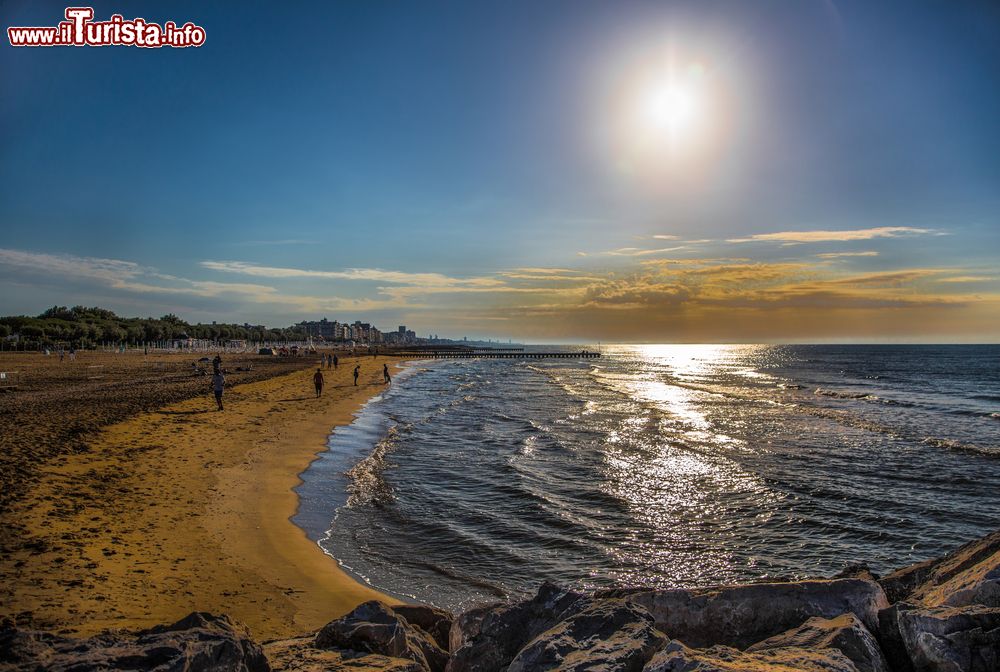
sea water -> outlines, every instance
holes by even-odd
[[[881,573],[938,554],[1000,526],[1000,346],[877,346],[665,345],[604,347],[598,360],[448,360],[416,363],[360,412],[353,424],[334,431],[329,448],[303,476],[300,513],[293,520],[355,576],[388,593],[456,610],[531,593],[545,579],[584,589],[615,586],[687,587],[770,579],[830,575],[857,561]]]

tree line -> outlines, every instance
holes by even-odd
[[[96,307],[76,306],[72,308],[54,306],[36,317],[26,316],[12,316],[0,317],[0,340],[16,335],[21,346],[48,347],[62,345],[79,348],[93,347],[101,343],[137,345],[190,338],[221,342],[236,339],[258,342],[278,342],[306,340],[306,335],[302,327],[271,328],[233,324],[190,324],[173,314],[168,314],[158,318],[123,318],[108,310]]]

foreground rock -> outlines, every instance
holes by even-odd
[[[888,667],[877,641],[873,635],[852,612],[833,619],[812,618],[796,628],[753,645],[746,649],[748,653],[787,648],[793,648],[814,650],[825,649],[837,649],[852,662],[859,672],[887,672]]]
[[[581,609],[587,602],[582,594],[561,589],[553,584],[545,583],[533,599],[509,605],[496,605],[470,611],[457,618],[453,624],[450,636],[452,658],[448,666],[448,672],[475,672],[505,669],[523,647],[540,634],[553,627],[570,615]]]
[[[419,628],[430,637],[444,651],[449,651],[449,637],[454,617],[448,612],[441,609],[423,605],[398,605],[391,608],[396,614],[406,619],[408,623]]]
[[[922,671],[973,672],[995,672],[1000,669],[1000,609],[978,605],[958,607],[922,607],[906,603],[899,603],[880,613],[881,625],[879,635],[885,654],[896,672]]]
[[[328,624],[317,633],[314,643],[316,649],[334,649],[379,654],[389,657],[414,661],[420,669],[430,672],[443,672],[448,660],[448,653],[438,645],[433,636],[418,626],[412,624],[403,616],[392,608],[378,601],[371,601],[361,605],[349,614]],[[417,612],[413,608],[407,612],[416,618],[426,617],[428,624],[435,615],[422,611]]]
[[[344,671],[367,672],[371,671],[388,672],[423,672],[424,668],[414,660],[395,658],[378,654],[363,654],[357,652],[315,648],[315,636],[308,636],[271,642],[264,644],[264,651],[274,672],[319,672]]]
[[[917,564],[890,574],[880,581],[889,596],[895,599],[895,604],[879,612],[878,636],[886,657],[897,672],[942,670],[950,672],[1000,670],[1000,531],[965,545],[941,558]]]
[[[533,670],[620,670],[624,672],[639,672],[655,653],[666,644],[668,638],[655,629],[652,616],[644,610],[623,600],[608,599],[594,603],[541,634],[521,649],[507,668],[508,672],[527,672]]]
[[[722,645],[741,649],[795,627],[814,617],[833,618],[852,612],[870,630],[877,630],[878,612],[888,606],[884,592],[877,583],[862,579],[838,579],[735,586],[704,590],[674,590],[638,592],[629,598],[653,614],[658,629],[689,646],[699,648]]]
[[[837,649],[778,648],[755,652],[743,652],[730,647],[718,646],[697,650],[691,649],[678,642],[671,642],[665,649],[656,655],[646,668],[644,672],[858,672],[852,662]]]
[[[975,604],[1000,607],[1000,530],[963,546],[941,558],[926,561],[897,571],[883,578],[880,582],[891,602],[906,602],[928,606],[961,606]]]
[[[942,558],[906,568],[879,580],[861,566],[833,579],[682,590],[615,589],[583,594],[545,583],[530,600],[479,607],[456,617],[433,607],[368,602],[310,635],[256,645],[243,628],[223,618],[197,612],[177,623],[131,635],[113,634],[78,640],[17,628],[8,622],[0,628],[0,671],[199,670],[330,672],[533,672],[537,671],[682,672],[1000,672],[1000,532],[966,545]]]
[[[0,670],[48,670],[54,672],[84,672],[102,670],[189,670],[247,672],[270,672],[270,667],[260,646],[251,640],[245,628],[230,621],[227,617],[196,612],[171,625],[157,627],[132,636],[105,635],[88,639],[71,639],[34,631],[20,630],[7,623],[0,631]]]

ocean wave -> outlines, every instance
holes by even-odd
[[[585,401],[587,397],[586,391],[568,382],[561,376],[556,373],[557,369],[545,368],[529,364],[527,364],[523,367],[540,374],[544,376],[552,383],[562,388],[568,395],[581,401]],[[593,369],[590,374],[593,375]]]
[[[547,434],[551,433],[552,429],[551,427],[535,420],[531,418],[527,418],[527,421],[533,429],[543,433]]]
[[[920,442],[923,444],[955,451],[994,457],[1000,457],[1000,449],[993,449],[961,442],[956,440],[931,437],[926,437]]]
[[[866,392],[846,392],[821,388],[817,388],[814,392],[815,395],[843,399],[855,399],[875,401],[881,400],[879,396]]]
[[[859,418],[846,411],[820,408],[800,405],[794,408],[799,412],[818,417],[831,420],[844,425],[904,440],[944,449],[990,456],[1000,456],[1000,450],[989,448],[952,439],[926,436],[919,435],[900,427],[894,427],[870,420]]]
[[[970,417],[1000,419],[1000,412],[993,412],[968,409],[952,409],[947,412],[956,415]]]
[[[361,460],[344,474],[351,480],[347,487],[349,495],[347,503],[347,507],[355,507],[367,504],[384,505],[391,503],[394,499],[391,488],[384,479],[384,472],[388,464],[387,458],[397,445],[401,426],[397,424],[390,427],[382,438],[376,443],[371,454]]]
[[[414,566],[423,568],[442,577],[483,589],[494,596],[503,599],[508,598],[508,593],[501,587],[474,575],[443,567],[434,563],[417,561],[410,563]]]
[[[814,394],[827,397],[851,400],[858,400],[870,402],[875,402],[890,406],[919,409],[924,411],[941,412],[960,415],[977,416],[985,415],[980,411],[956,409],[941,405],[924,402],[917,402],[890,398],[871,393],[861,393],[843,392],[835,390],[828,390],[818,387]]]

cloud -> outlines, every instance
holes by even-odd
[[[636,257],[656,255],[669,253],[686,249],[686,246],[676,246],[672,247],[651,249],[632,247],[624,247],[602,252],[593,253],[599,255],[625,257]],[[588,256],[588,253],[581,253],[580,256]]]
[[[263,285],[244,283],[226,283],[191,280],[163,274],[134,262],[112,259],[39,253],[8,249],[0,249],[0,266],[14,267],[29,273],[95,281],[107,287],[133,292],[214,297],[226,294],[245,294],[261,300],[276,292],[274,288]]]
[[[576,285],[565,287],[539,286],[518,286],[508,285],[470,288],[466,287],[404,286],[381,286],[377,288],[380,295],[386,296],[399,301],[403,301],[412,297],[440,295],[487,294],[495,298],[507,295],[546,295],[552,297],[568,297],[580,295],[585,291],[586,285]]]
[[[214,261],[209,260],[200,262],[201,267],[217,271],[278,279],[289,278],[314,278],[385,282],[406,285],[460,288],[464,287],[481,288],[502,286],[503,282],[495,278],[486,277],[456,278],[437,273],[412,273],[379,269],[351,268],[340,271],[329,271],[263,266],[248,262],[234,261]]]
[[[847,274],[841,266],[821,263],[814,256],[794,261],[764,262],[741,257],[647,258],[631,253],[629,266],[581,270],[564,267],[521,267],[473,277],[457,277],[437,272],[408,272],[364,268],[320,270],[267,266],[237,261],[204,261],[199,266],[210,279],[213,273],[238,273],[246,282],[181,277],[125,260],[0,249],[0,272],[68,296],[66,302],[108,296],[107,289],[136,297],[149,307],[161,305],[178,315],[185,306],[213,319],[223,316],[258,322],[281,315],[296,320],[343,310],[343,318],[365,317],[377,321],[376,311],[394,311],[389,319],[447,333],[450,325],[509,323],[512,335],[635,340],[783,340],[808,334],[812,337],[891,334],[908,325],[941,324],[940,333],[996,334],[995,317],[1000,306],[1000,294],[971,290],[961,284],[997,280],[983,268],[909,268]],[[330,280],[317,288],[294,291],[297,279]],[[330,290],[346,286],[353,289],[349,298]],[[644,248],[618,248],[617,252],[645,252]]]
[[[862,229],[836,231],[832,230],[794,231],[758,234],[743,238],[726,239],[731,243],[762,242],[778,242],[795,244],[802,243],[855,241],[860,240],[869,240],[879,238],[890,238],[903,236],[938,233],[930,229],[907,227],[893,226]]]
[[[516,272],[532,273],[542,275],[573,275],[579,273],[580,271],[562,268],[536,267],[520,267],[512,270]]]
[[[592,281],[599,281],[601,277],[592,275],[585,275],[581,272],[567,269],[535,268],[519,268],[511,271],[505,271],[498,273],[502,277],[509,280],[529,280],[558,283]]]
[[[619,310],[654,305],[661,307],[668,305],[676,306],[691,297],[692,289],[684,285],[659,282],[649,277],[635,276],[630,278],[611,280],[593,285],[586,290],[584,297],[586,306],[617,309]]]
[[[837,279],[826,280],[830,285],[877,286],[897,286],[903,284],[908,284],[944,272],[938,269],[908,269],[906,270],[877,272]]]
[[[10,266],[20,268],[24,270],[51,273],[72,277],[91,278],[109,281],[133,277],[142,271],[137,263],[112,259],[38,253],[9,249],[0,249],[0,266]]]
[[[857,252],[846,252],[824,253],[814,255],[820,258],[829,259],[852,257],[875,257],[880,255],[877,251],[861,251]]]
[[[99,287],[141,295],[167,297],[223,298],[260,304],[275,304],[285,307],[293,307],[303,311],[327,310],[371,310],[400,307],[400,303],[385,299],[357,299],[332,296],[320,297],[288,293],[269,285],[253,283],[237,283],[190,279],[162,273],[134,262],[112,259],[40,253],[0,248],[0,268],[7,267],[39,278],[38,285],[49,279],[71,279],[84,286],[87,280]]]
[[[848,275],[833,273],[826,267],[802,262],[769,263],[748,261],[744,259],[700,259],[696,260],[658,260],[654,263],[645,262],[632,274],[593,274],[598,280],[557,293],[524,294],[520,302],[504,305],[504,314],[543,319],[562,319],[569,325],[576,316],[589,315],[595,320],[631,320],[639,332],[648,324],[676,316],[704,315],[707,311],[722,311],[714,328],[722,329],[726,320],[739,315],[741,320],[761,320],[761,329],[766,326],[766,316],[781,311],[801,311],[802,319],[820,319],[829,324],[828,316],[836,313],[896,309],[936,311],[956,306],[984,305],[997,297],[933,291],[927,283],[946,271],[934,268],[907,269]],[[611,311],[620,317],[601,318],[601,313]],[[724,311],[734,311],[727,319]]]
[[[705,244],[715,242],[714,239],[682,239],[678,236],[669,234],[655,234],[651,236],[652,239],[674,241],[682,242],[687,245],[692,245]]]
[[[956,276],[937,278],[935,282],[946,283],[966,283],[987,282],[995,280],[997,279],[992,276],[976,275],[964,275],[962,276]]]

